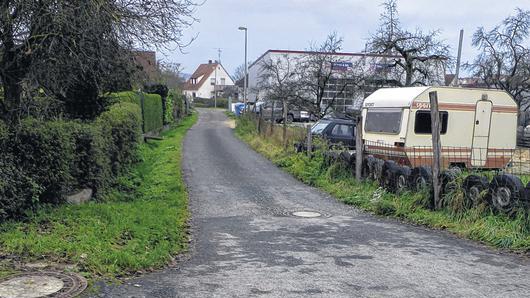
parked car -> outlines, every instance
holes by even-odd
[[[311,130],[313,136],[318,136],[323,138],[327,140],[330,144],[335,145],[342,145],[348,148],[353,149],[355,146],[355,127],[356,125],[354,119],[342,118],[327,118],[321,120],[314,124]]]
[[[265,101],[267,102],[258,103],[255,105],[259,108],[256,109],[257,114],[262,113],[265,120],[269,120],[273,119],[277,123],[283,122],[283,107],[281,102]],[[298,122],[308,122],[316,119],[308,111],[302,110],[296,107],[290,107],[288,112],[287,119],[287,123]]]
[[[331,147],[339,145],[344,147],[349,150],[354,150],[356,142],[355,140],[356,126],[355,120],[350,118],[326,118],[320,120],[312,126],[311,132],[313,137],[319,137],[325,139],[329,143]],[[295,144],[295,148],[298,152],[307,151],[307,146],[306,142]]]

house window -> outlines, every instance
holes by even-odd
[[[222,86],[226,85],[226,79],[225,78],[221,78],[221,84]]]
[[[196,78],[192,78],[191,80],[191,84],[197,84],[197,79]]]
[[[216,83],[216,79],[215,78],[211,78],[210,81],[211,81],[211,85],[215,85]]]
[[[414,131],[417,134],[432,134],[431,119],[431,115],[430,111],[417,111],[416,113]],[[445,134],[447,132],[448,116],[448,112],[444,111],[440,111],[441,129],[441,134]]]
[[[396,108],[382,108],[380,109],[374,109],[368,110],[365,123],[365,131],[377,133],[398,134],[400,131],[402,115],[402,109]]]
[[[193,99],[194,98],[196,98],[196,93],[194,91],[192,94]]]

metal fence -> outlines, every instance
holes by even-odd
[[[523,175],[530,175],[530,148],[478,148],[462,147],[442,146],[441,163],[442,169],[447,169],[451,167],[456,167],[465,168],[472,171],[497,170],[512,174]],[[399,164],[408,166],[412,168],[421,166],[428,167],[432,166],[433,162],[433,148],[430,146],[423,146],[403,147],[375,142],[365,141],[364,147],[364,151],[366,155],[370,155],[385,160],[392,160]]]

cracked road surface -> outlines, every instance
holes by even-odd
[[[435,231],[365,214],[336,201],[331,197],[301,183],[275,166],[234,137],[228,121],[222,111],[202,109],[198,123],[189,132],[185,140],[183,169],[189,190],[193,242],[188,259],[181,262],[175,267],[132,280],[120,286],[104,286],[97,296],[108,297],[299,297],[303,296],[344,297],[361,296],[384,297],[530,297],[530,261],[525,257],[497,252],[476,243],[460,239],[441,231]],[[298,218],[289,215],[295,211],[316,211],[324,215],[317,218]]]

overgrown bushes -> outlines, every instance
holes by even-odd
[[[32,210],[43,204],[55,204],[63,202],[67,194],[82,188],[92,188],[97,196],[103,194],[117,176],[123,173],[135,160],[138,145],[141,139],[141,112],[138,105],[124,102],[115,104],[91,123],[61,120],[47,121],[31,118],[23,119],[19,125],[9,128],[0,123],[0,147],[2,154],[0,158],[0,221],[10,218],[18,217],[28,210]]]
[[[168,95],[166,102],[166,107],[164,117],[164,123],[171,123],[180,118],[184,117],[185,101],[184,96],[180,93],[175,91],[171,91]]]

